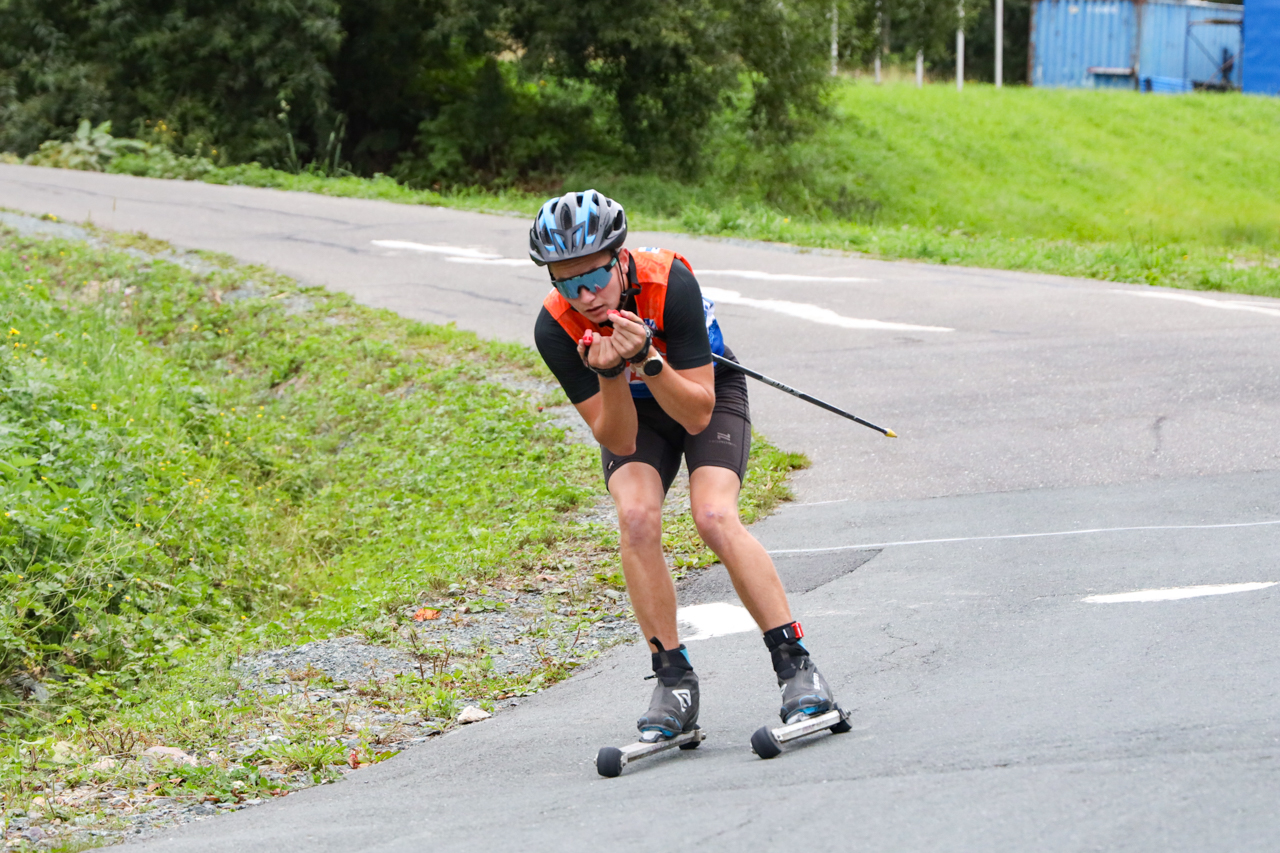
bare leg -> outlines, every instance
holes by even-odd
[[[609,481],[609,489],[618,512],[623,570],[632,606],[645,638],[657,637],[665,648],[673,649],[679,646],[676,618],[676,593],[662,549],[661,528],[662,503],[665,496],[658,471],[650,465],[631,461],[615,471]]]
[[[727,569],[737,594],[762,631],[790,623],[792,619],[785,592],[769,554],[740,521],[738,503],[740,482],[736,473],[726,468],[705,465],[694,470],[690,478],[692,511],[699,534],[705,543],[715,552]]]

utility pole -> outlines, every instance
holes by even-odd
[[[1003,68],[1003,14],[1004,4],[1003,0],[995,0],[995,79],[994,83],[996,88],[1002,88]]]
[[[836,77],[838,73],[838,8],[836,0],[833,0],[831,10],[831,76]]]
[[[923,51],[918,49],[916,56],[915,71],[916,81],[916,85],[918,89],[923,87],[924,70]]]
[[[964,13],[963,0],[959,1],[958,6],[959,24],[956,33],[956,85],[957,91],[962,91],[964,80],[964,47],[965,43],[964,32]]]
[[[883,32],[883,14],[881,10],[881,4],[882,0],[876,0],[876,11],[877,43],[875,48],[874,61],[874,78],[877,85],[881,84],[882,80],[881,71],[881,63]]]

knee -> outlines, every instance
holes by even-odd
[[[632,544],[641,544],[661,540],[661,507],[642,504],[627,504],[618,506],[619,528],[623,541]]]
[[[693,513],[696,526],[700,537],[713,551],[720,552],[724,546],[741,527],[737,506],[711,503],[705,503],[695,507]]]

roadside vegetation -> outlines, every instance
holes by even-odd
[[[364,712],[416,714],[445,729],[465,701],[482,707],[553,684],[588,654],[573,638],[598,620],[626,617],[613,529],[580,518],[604,499],[594,447],[567,441],[544,409],[565,403],[532,351],[359,306],[346,296],[303,287],[266,269],[236,266],[223,257],[180,253],[140,235],[102,234],[82,242],[0,231],[0,316],[7,345],[0,367],[0,687],[0,801],[5,817],[44,827],[111,826],[114,813],[95,797],[108,787],[134,809],[147,799],[171,796],[235,803],[335,777],[334,767],[378,760],[377,738],[354,752],[343,746]],[[348,704],[319,709],[244,690],[247,676],[233,665],[256,651],[351,633],[417,660],[416,672],[353,692],[313,671],[291,674],[303,693],[325,690]],[[537,667],[515,676],[496,671],[482,647],[466,653],[450,648],[450,631],[465,626],[467,613],[498,609],[504,589],[557,592],[557,617]],[[747,514],[756,515],[786,496],[785,474],[804,460],[759,442]],[[710,564],[686,515],[669,533],[668,544],[682,569]],[[274,744],[238,753],[227,746],[253,728],[275,733]],[[200,763],[139,761],[153,745],[183,750]],[[425,623],[447,609],[454,622]]]

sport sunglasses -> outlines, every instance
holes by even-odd
[[[614,255],[612,259],[606,265],[574,277],[558,280],[553,277],[552,282],[558,291],[567,299],[578,299],[580,289],[586,287],[591,294],[597,293],[608,284],[612,276],[612,271],[618,261],[618,256]]]

